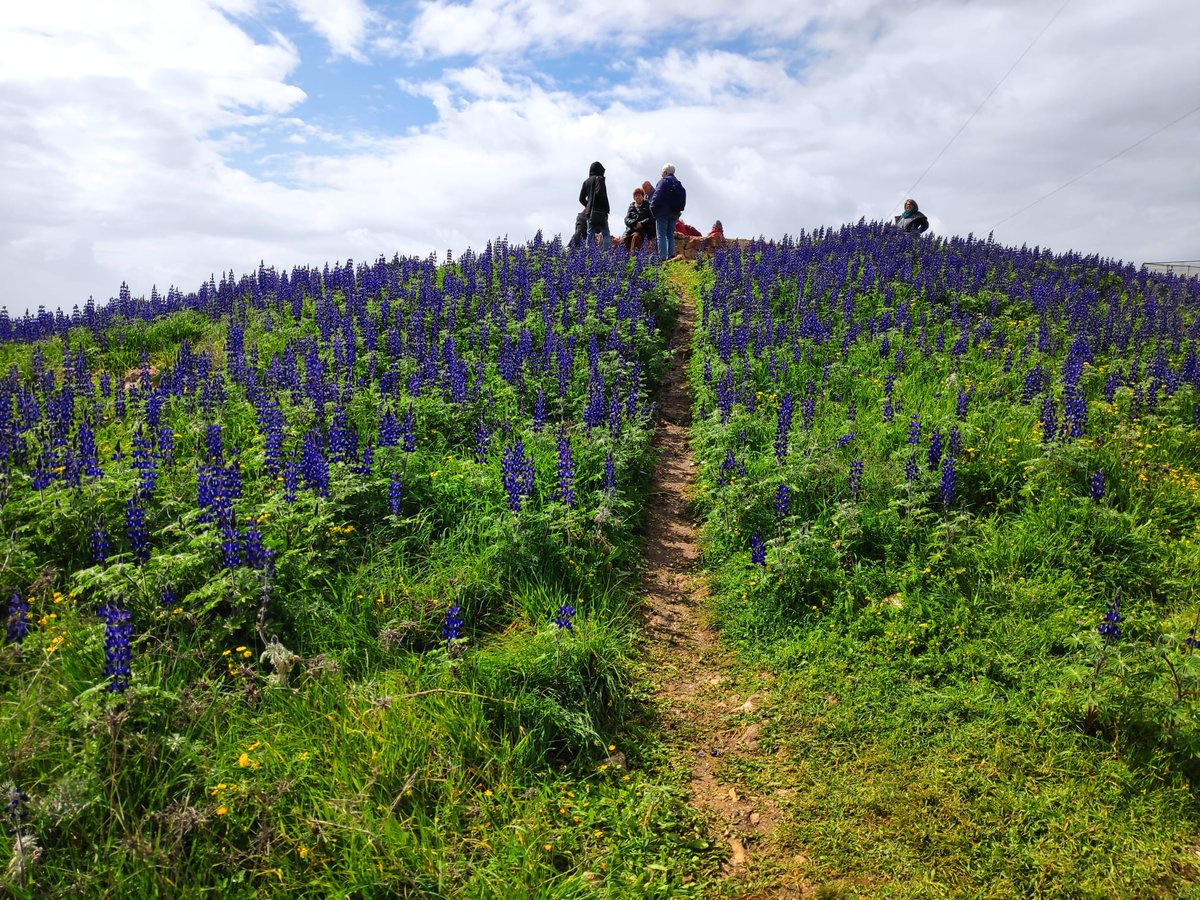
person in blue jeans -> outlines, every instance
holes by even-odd
[[[662,168],[662,177],[655,187],[650,198],[651,211],[654,216],[659,255],[661,262],[670,259],[675,255],[675,224],[685,207],[686,191],[675,175],[675,165],[668,163]]]

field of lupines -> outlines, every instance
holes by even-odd
[[[187,296],[177,292],[0,323],[0,518],[7,544],[0,575],[9,613],[0,669],[0,728],[7,756],[8,885],[19,894],[605,895],[707,895],[719,857],[641,713],[632,607],[653,403],[673,301],[644,257],[578,252],[538,240],[445,261],[406,259],[224,277]],[[802,877],[839,895],[1185,895],[1200,881],[1196,627],[1200,524],[1200,286],[1100,260],[963,239],[921,239],[864,223],[722,252],[690,273],[700,310],[692,368],[701,512],[719,622],[755,672],[773,670],[782,702],[749,777],[788,796],[781,843]]]
[[[224,277],[191,295],[122,297],[100,310],[0,320],[0,523],[7,540],[0,568],[8,625],[0,666],[10,888],[31,894],[326,893],[365,896],[582,890],[599,880],[636,895],[677,894],[682,872],[703,872],[705,843],[677,788],[626,769],[635,752],[618,746],[634,697],[631,596],[649,455],[653,383],[664,363],[660,321],[674,312],[643,258],[571,252],[540,239],[522,247],[500,242],[452,261],[406,259]]]
[[[894,229],[863,223],[718,256],[698,281],[702,300],[691,374],[697,404],[694,438],[701,473],[699,495],[721,626],[754,660],[774,666],[791,701],[776,726],[771,766],[756,773],[763,786],[785,783],[796,796],[786,831],[817,877],[857,892],[930,896],[1182,896],[1200,883],[1200,810],[1194,796],[1200,774],[1200,612],[1200,281],[1152,275],[1104,260],[967,239],[914,240]]]

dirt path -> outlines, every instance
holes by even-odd
[[[663,386],[655,444],[659,453],[650,493],[651,500],[646,529],[643,622],[648,643],[647,662],[656,686],[657,702],[674,765],[690,768],[692,803],[709,817],[713,830],[728,843],[729,853],[723,872],[734,895],[800,897],[803,886],[763,888],[763,877],[789,867],[772,858],[777,852],[772,836],[780,817],[778,793],[754,793],[739,775],[761,758],[758,736],[772,713],[770,692],[742,694],[729,675],[732,663],[708,623],[706,611],[707,586],[701,570],[697,528],[689,504],[696,468],[688,443],[692,399],[686,377],[695,317],[694,300],[685,295],[671,345],[675,358]],[[681,294],[683,280],[672,278],[668,269],[668,282]],[[769,675],[752,679],[762,684]]]

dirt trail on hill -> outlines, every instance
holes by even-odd
[[[743,696],[730,678],[731,659],[707,621],[707,585],[701,569],[698,529],[689,506],[696,470],[688,442],[692,399],[687,379],[696,305],[667,269],[668,284],[682,297],[680,316],[670,343],[674,357],[660,396],[660,417],[654,442],[659,455],[652,479],[644,549],[645,556],[643,622],[647,645],[645,655],[667,743],[675,766],[689,768],[692,803],[708,817],[714,831],[727,843],[729,854],[723,869],[727,890],[744,897],[797,897],[807,895],[806,886],[781,877],[795,862],[776,858],[779,851],[771,836],[782,817],[778,805],[784,790],[755,793],[738,773],[762,758],[758,737],[771,715],[772,698],[768,690]],[[765,891],[752,886],[765,881],[774,885]],[[759,684],[770,676],[757,676]]]

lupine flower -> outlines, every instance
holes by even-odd
[[[252,517],[248,517],[246,527],[241,534],[244,564],[251,569],[264,570],[274,553],[263,545],[263,536],[257,525],[257,521]]]
[[[574,476],[574,466],[569,439],[565,433],[561,433],[557,439],[558,461],[558,487],[560,499],[569,507],[574,505],[575,495],[573,486]]]
[[[842,448],[847,446],[856,439],[856,435],[853,431],[837,438],[835,444],[836,448]]]
[[[296,460],[292,458],[285,464],[283,478],[286,502],[291,503],[295,502],[299,485],[300,475],[300,466]]]
[[[1105,490],[1105,474],[1102,470],[1098,470],[1091,476],[1090,483],[1090,498],[1094,501],[1099,502],[1103,498]]]
[[[1053,442],[1057,434],[1057,423],[1054,399],[1048,394],[1044,397],[1041,414],[1042,432],[1041,440],[1045,443]]]
[[[513,447],[505,449],[502,458],[501,475],[510,510],[515,513],[521,511],[523,498],[532,494],[535,473],[532,458],[526,455],[523,441],[519,438]]]
[[[1097,631],[1109,642],[1120,637],[1119,623],[1123,622],[1123,617],[1120,612],[1120,599],[1119,594],[1107,605],[1106,611],[1103,616],[1101,624],[1097,627]]]
[[[786,483],[781,483],[776,488],[774,500],[774,509],[776,513],[780,518],[784,518],[789,514],[790,504],[790,488]]]
[[[788,439],[790,431],[793,412],[794,395],[789,391],[782,397],[777,417],[777,428],[775,444],[775,451],[777,459],[781,463],[786,455],[788,446]]]
[[[105,662],[103,674],[109,681],[107,689],[113,692],[123,692],[129,687],[131,672],[130,668],[132,627],[130,613],[111,603],[101,609],[99,616],[106,623],[105,634]]]
[[[9,642],[20,644],[28,633],[28,617],[29,607],[28,602],[16,593],[12,593],[8,603],[6,620],[7,624],[6,635]]]
[[[321,497],[328,497],[330,485],[329,467],[322,448],[322,439],[320,431],[315,428],[306,433],[303,444],[301,464],[301,473],[306,485]]]
[[[461,616],[461,606],[457,604],[453,604],[448,609],[445,616],[441,634],[442,638],[449,643],[461,638],[461,631],[463,623]]]
[[[939,428],[935,428],[931,436],[928,450],[927,463],[929,471],[937,471],[943,452],[943,440],[941,432]]]
[[[919,478],[919,473],[916,458],[915,450],[907,459],[905,465],[905,477],[908,482],[916,482]]]
[[[911,417],[907,442],[911,444],[919,444],[921,439],[921,423],[919,414],[914,413]]]
[[[5,792],[5,808],[4,819],[6,827],[5,831],[17,833],[29,817],[28,808],[29,796],[15,784],[9,784]],[[8,872],[12,875],[12,867]]]
[[[605,457],[602,486],[605,493],[612,493],[615,489],[617,481],[616,476],[615,465],[612,453],[608,451]]]
[[[948,453],[943,459],[940,492],[943,508],[948,510],[954,499],[956,476],[954,457]]]
[[[135,433],[132,441],[130,458],[133,466],[139,473],[139,483],[138,492],[143,496],[149,497],[155,490],[157,479],[157,459],[153,452],[152,442],[144,431],[140,427]]]
[[[766,547],[759,531],[757,529],[752,536],[750,541],[751,547],[751,561],[753,564],[765,567],[766,563]]]
[[[1192,650],[1200,649],[1200,639],[1197,638],[1197,629],[1194,627],[1189,630],[1189,634],[1187,638],[1185,638],[1183,643]]]
[[[573,630],[573,617],[577,611],[575,605],[565,604],[560,606],[554,621],[559,630]]]
[[[863,462],[860,460],[856,460],[851,463],[850,469],[849,492],[852,498],[857,499],[861,491],[863,468]]]
[[[148,560],[150,555],[147,530],[145,524],[145,509],[137,504],[136,499],[130,499],[126,504],[126,530],[135,558],[141,562]]]
[[[415,415],[411,402],[403,418],[402,425],[402,448],[405,453],[410,453],[414,452],[416,448],[415,431]]]
[[[391,515],[396,516],[400,515],[403,490],[403,485],[399,474],[392,474],[390,478],[388,490],[388,507]]]
[[[92,560],[95,565],[103,565],[107,560],[109,554],[110,544],[109,536],[102,524],[98,524],[91,532],[89,542],[92,554]]]
[[[170,609],[176,607],[177,603],[177,596],[170,584],[163,587],[160,598],[160,605],[164,608]]]
[[[223,566],[231,570],[239,567],[242,563],[242,545],[238,531],[227,523],[222,526],[222,548]]]

